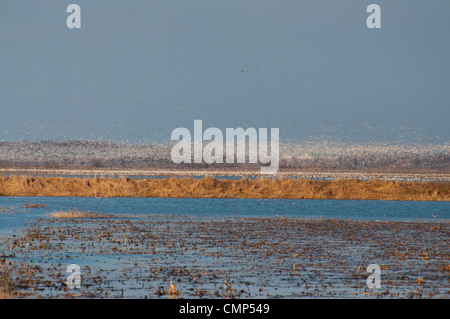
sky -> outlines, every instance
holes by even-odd
[[[424,137],[437,142],[448,141],[450,112],[450,0],[370,0],[277,0],[113,0],[109,1],[93,0],[18,0],[1,0],[0,8],[0,141],[27,141],[88,139],[134,143],[170,140],[171,131],[180,126],[193,130],[194,119],[202,119],[204,127],[280,128],[280,140],[319,137],[371,140]],[[381,7],[381,29],[368,29],[366,8],[373,2]],[[81,29],[67,28],[67,6],[74,3],[81,7]]]

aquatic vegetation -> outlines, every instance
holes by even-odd
[[[92,212],[83,212],[74,210],[70,210],[68,211],[60,211],[51,213],[50,216],[56,218],[106,218],[109,216],[108,215]]]
[[[13,293],[13,286],[14,286],[12,281],[11,276],[12,269],[8,269],[8,268],[4,263],[4,258],[2,258],[2,260],[0,264],[0,299],[3,299],[10,298],[12,293]]]
[[[1,263],[9,266],[9,287],[13,287],[13,293],[21,297],[86,298],[311,298],[448,298],[448,242],[450,226],[447,222],[392,222],[286,218],[200,217],[134,215],[134,217],[115,215],[114,219],[106,218],[53,218],[41,219],[29,225],[22,235],[8,238],[0,247],[5,252]],[[77,263],[81,266],[81,289],[69,289],[66,284],[68,264]],[[368,277],[367,266],[375,262],[381,267],[381,289],[370,289],[365,285]]]
[[[23,207],[24,208],[43,208],[47,206],[46,204],[34,204],[26,203],[28,204],[24,204]]]
[[[26,207],[20,208],[12,206],[10,207],[4,207],[0,206],[0,213],[26,213],[27,209]]]

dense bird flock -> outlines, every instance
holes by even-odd
[[[107,142],[77,141],[55,142],[57,141],[27,142],[0,142],[0,168],[22,167],[54,168],[152,168],[167,169],[200,168],[241,169],[247,167],[259,167],[259,164],[174,164],[171,159],[171,150],[174,143],[160,144],[149,144],[133,145]],[[364,144],[324,141],[319,142],[297,141],[280,143],[280,169],[351,170],[365,170],[376,169],[386,171],[394,171],[417,172],[429,171],[448,172],[450,168],[450,143],[434,144],[406,144],[384,143],[368,143]]]

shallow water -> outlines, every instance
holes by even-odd
[[[24,297],[63,298],[170,298],[174,297],[189,298],[341,298],[449,298],[448,245],[449,223],[368,222],[324,219],[216,217],[201,217],[142,215],[128,215],[114,218],[40,219],[25,230],[22,235],[11,237],[2,248],[6,255],[5,268],[10,270],[9,262],[13,263],[15,271],[13,276]],[[368,265],[376,263],[381,268],[381,287],[374,290],[367,287]],[[80,268],[81,280],[80,289],[67,289],[68,264],[77,264]],[[172,281],[180,294],[172,297],[168,291]]]
[[[427,297],[448,298],[448,223],[450,219],[450,202],[376,201],[354,200],[157,198],[21,197],[0,197],[0,237],[5,238],[1,247],[6,259],[5,264],[12,262],[19,269],[25,269],[16,275],[28,297],[61,298],[67,297],[96,298],[123,297],[128,298],[159,297],[166,298],[169,285],[173,281],[183,298],[275,297],[322,298],[386,297],[391,298]],[[110,214],[115,217],[96,219],[62,219],[48,218],[51,212],[72,209]],[[375,292],[367,289],[365,267],[374,262],[382,267],[383,288]],[[66,267],[74,263],[81,267],[83,283],[82,290],[67,290],[65,283],[68,275]],[[24,208],[26,204],[43,205],[37,208]]]
[[[74,209],[104,213],[115,213],[123,215],[133,214],[156,215],[170,215],[196,217],[275,217],[280,216],[292,218],[304,218],[313,219],[317,218],[355,220],[406,221],[433,222],[450,220],[450,202],[393,201],[353,200],[324,200],[302,199],[261,199],[171,198],[98,198],[76,197],[0,197],[0,206],[4,210],[0,214],[0,233],[7,233],[25,226],[25,224],[46,216],[55,211]],[[46,206],[39,208],[24,208],[24,204],[38,204]]]

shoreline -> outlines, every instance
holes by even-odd
[[[84,177],[32,177],[14,175],[12,176],[0,176],[0,196],[29,196],[74,197],[127,197],[220,198],[294,199],[330,199],[353,200],[392,200],[415,201],[450,201],[450,182],[418,182],[402,181],[345,179],[327,180],[293,179],[267,179],[263,178],[251,179],[244,177],[240,179],[217,179],[213,177],[204,177],[200,179],[189,177],[178,178],[136,179],[121,177],[115,178],[98,177],[94,178]]]
[[[110,168],[33,168],[0,168],[0,176],[16,175],[21,176],[30,176],[34,175],[47,177],[60,176],[95,177],[99,176],[110,177],[188,177],[201,176],[224,177],[252,177],[256,178],[261,177],[268,179],[297,178],[334,180],[337,179],[352,179],[371,180],[376,179],[394,181],[441,181],[450,182],[450,174],[439,172],[418,172],[414,173],[401,171],[385,172],[374,171],[332,170],[327,171],[321,170],[298,170],[282,169],[274,175],[261,174],[259,170],[234,170],[192,169],[182,169],[178,170],[170,169],[132,169]]]

